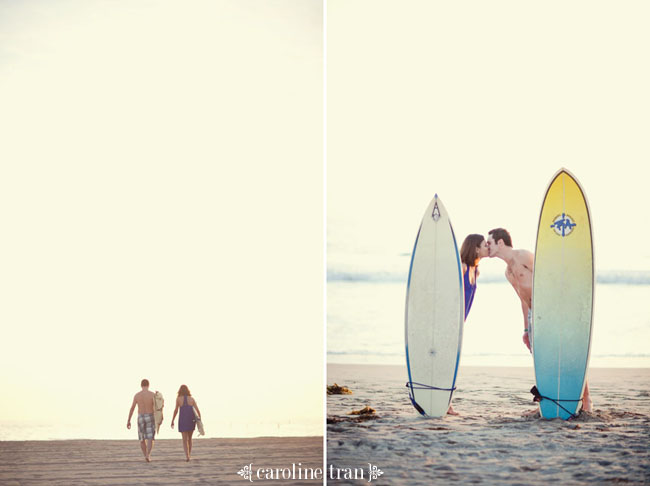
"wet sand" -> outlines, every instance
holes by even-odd
[[[589,377],[595,411],[570,421],[547,420],[524,414],[536,409],[529,391],[534,383],[533,368],[461,367],[453,402],[454,408],[460,415],[434,419],[422,418],[410,404],[406,387],[407,374],[404,366],[336,365],[329,364],[327,382],[349,387],[353,395],[328,395],[328,463],[341,469],[357,467],[364,468],[364,479],[330,481],[330,484],[367,484],[369,464],[378,467],[383,473],[370,484],[447,484],[452,483],[508,485],[650,484],[650,369],[590,369]],[[361,422],[346,414],[367,406],[375,408],[377,418]]]
[[[186,463],[181,441],[166,439],[155,441],[151,463],[146,463],[137,440],[126,441],[100,440],[41,441],[12,441],[0,442],[0,483],[4,486],[55,486],[158,485],[167,486],[190,485],[245,484],[250,483],[237,473],[247,465],[253,464],[254,468],[287,468],[299,463],[304,467],[322,468],[323,446],[323,437],[291,438],[213,439],[194,439],[193,444],[192,461]],[[322,481],[285,481],[281,479],[265,481],[271,484],[322,484]]]

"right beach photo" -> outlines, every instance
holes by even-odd
[[[326,7],[327,157],[327,477],[328,484],[549,484],[647,484],[650,480],[649,442],[650,428],[650,317],[646,303],[650,298],[650,237],[643,198],[650,175],[647,136],[650,125],[650,70],[645,62],[650,34],[645,26],[650,10],[640,1],[623,5],[550,2],[542,7],[514,2],[445,4],[329,0]]]

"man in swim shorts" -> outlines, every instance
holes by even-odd
[[[513,250],[510,233],[501,227],[488,232],[488,256],[502,259],[507,265],[505,274],[520,299],[523,313],[524,327],[523,342],[532,354],[531,340],[532,336],[532,293],[533,277],[534,255],[530,251],[521,249]],[[586,381],[583,398],[583,410],[591,413],[593,406],[590,397],[588,384]]]
[[[147,462],[151,462],[151,455],[155,434],[154,405],[154,393],[149,390],[149,382],[146,378],[141,381],[141,391],[135,394],[128,418],[127,425],[127,429],[131,429],[131,419],[137,403],[138,409],[138,437],[140,441],[141,448]]]

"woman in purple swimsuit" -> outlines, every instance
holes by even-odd
[[[480,259],[488,256],[487,244],[485,238],[479,234],[470,234],[465,239],[461,246],[460,255],[462,267],[464,287],[465,319],[466,319],[471,308],[476,290],[476,280],[480,274],[478,267]],[[458,415],[450,404],[448,414],[454,415]]]
[[[480,259],[488,256],[488,250],[485,238],[479,234],[471,234],[465,238],[461,246],[460,255],[462,266],[464,286],[465,304],[465,319],[466,319],[472,305],[476,289],[476,280],[479,275],[478,266]]]
[[[201,414],[195,399],[191,395],[190,391],[186,385],[181,385],[177,395],[176,404],[171,424],[173,429],[175,419],[180,408],[178,428],[182,435],[183,446],[186,456],[186,461],[190,461],[192,448],[192,436],[195,429],[195,419],[194,408],[200,418]]]

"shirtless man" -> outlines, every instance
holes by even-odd
[[[147,462],[151,462],[150,454],[153,448],[153,444],[155,433],[154,408],[154,393],[149,390],[149,381],[144,378],[141,382],[142,390],[135,394],[128,418],[127,425],[127,429],[131,429],[131,419],[137,403],[138,409],[138,435],[140,442],[141,448]]]
[[[519,297],[521,302],[524,324],[523,342],[532,353],[530,338],[532,322],[532,293],[533,275],[534,255],[529,251],[521,249],[516,250],[512,248],[511,237],[507,230],[500,228],[489,231],[488,244],[488,256],[502,259],[507,265],[505,274]],[[584,384],[583,409],[588,412],[592,412],[592,402],[590,398],[588,382]]]

